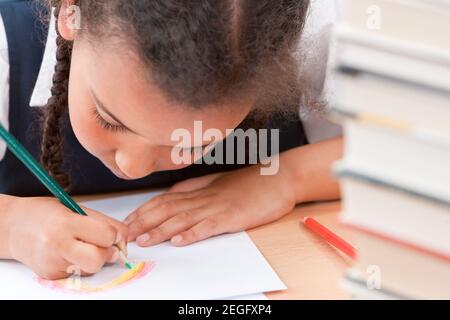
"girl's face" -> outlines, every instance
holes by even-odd
[[[78,139],[85,149],[102,161],[114,174],[123,179],[138,179],[146,176],[153,172],[159,171],[179,169],[188,165],[175,165],[171,158],[172,150],[180,141],[172,141],[171,136],[176,129],[187,129],[194,138],[194,121],[202,121],[203,131],[212,128],[219,129],[224,137],[227,129],[236,128],[249,113],[253,103],[251,99],[238,105],[216,105],[197,110],[171,102],[158,87],[143,76],[145,73],[138,61],[122,50],[95,49],[89,41],[75,41],[72,56],[72,63],[69,87],[69,110],[72,127]],[[186,145],[187,151],[194,147],[199,147],[210,141],[203,141],[201,145]]]

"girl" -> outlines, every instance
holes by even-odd
[[[27,265],[42,277],[52,279],[66,277],[69,266],[77,266],[86,274],[96,273],[106,262],[116,261],[118,254],[112,245],[125,241],[136,241],[141,246],[150,246],[170,239],[173,245],[184,246],[219,234],[244,230],[276,220],[292,210],[298,203],[339,198],[338,186],[330,177],[330,165],[341,156],[341,140],[337,138],[307,145],[307,139],[301,122],[294,115],[299,105],[321,107],[322,82],[319,69],[308,70],[298,63],[307,60],[307,51],[297,50],[309,7],[308,0],[223,0],[219,1],[137,0],[54,0],[48,5],[54,8],[55,24],[42,21],[43,4],[38,1],[7,1],[0,2],[4,31],[0,29],[0,55],[1,120],[10,130],[43,164],[53,177],[74,194],[104,192],[173,185],[169,192],[153,199],[131,214],[123,223],[107,218],[100,213],[89,211],[90,218],[75,216],[54,199],[44,197],[45,191],[8,151],[3,150],[0,168],[0,258],[17,260]],[[181,165],[173,162],[173,150],[191,152],[193,162],[211,148],[212,141],[200,141],[193,145],[179,146],[170,137],[178,129],[185,129],[193,135],[195,121],[201,121],[204,130],[215,129],[225,136],[226,130],[236,128],[280,128],[280,155],[278,174],[268,176],[260,175],[260,165],[243,167],[235,165]],[[51,92],[42,121],[42,135],[31,129],[38,112],[28,107],[31,93],[35,101],[42,99],[48,65],[52,65],[51,56],[56,56]],[[45,27],[50,25],[44,57]],[[57,46],[53,50],[53,33]]]

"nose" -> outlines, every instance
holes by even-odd
[[[133,147],[135,148],[120,149],[116,151],[115,156],[115,160],[116,164],[122,173],[126,175],[129,179],[139,179],[145,177],[149,175],[155,171],[155,166],[157,158],[157,154],[155,152],[151,152],[152,148],[143,148]]]

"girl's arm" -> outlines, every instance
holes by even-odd
[[[226,173],[212,175],[185,181],[174,186],[169,192],[153,198],[135,211],[124,221],[129,227],[129,241],[136,240],[140,246],[151,246],[170,239],[174,245],[187,245],[220,234],[247,230],[276,220],[293,210],[298,203],[339,199],[339,187],[331,172],[332,164],[342,156],[342,137],[315,144],[299,147],[281,154],[278,173],[274,175],[261,175],[261,166],[257,165]]]
[[[333,163],[342,158],[343,152],[343,138],[340,137],[322,142],[293,149],[281,154],[280,159],[280,170],[286,174],[294,193],[296,203],[302,203],[314,201],[329,200],[336,200],[340,198],[340,192],[339,185],[333,176],[331,170]]]

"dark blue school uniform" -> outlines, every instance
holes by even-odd
[[[40,155],[41,134],[39,128],[38,110],[29,106],[30,100],[38,75],[43,57],[47,34],[46,26],[40,21],[39,14],[43,9],[37,1],[0,0],[0,11],[5,27],[8,43],[10,67],[10,102],[9,115],[10,131],[31,153],[38,160]],[[66,142],[64,152],[66,168],[71,177],[71,194],[86,194],[112,192],[153,187],[164,187],[189,178],[222,171],[236,169],[239,165],[193,165],[187,168],[179,170],[154,173],[143,179],[132,181],[121,180],[115,176],[97,159],[88,153],[78,142],[72,130],[67,116],[64,122],[63,134]],[[33,196],[50,195],[47,191],[13,154],[7,151],[5,156],[0,162],[0,193],[19,196]],[[308,143],[303,127],[299,119],[291,121],[278,117],[270,121],[267,128],[280,128],[280,152],[289,149]]]

